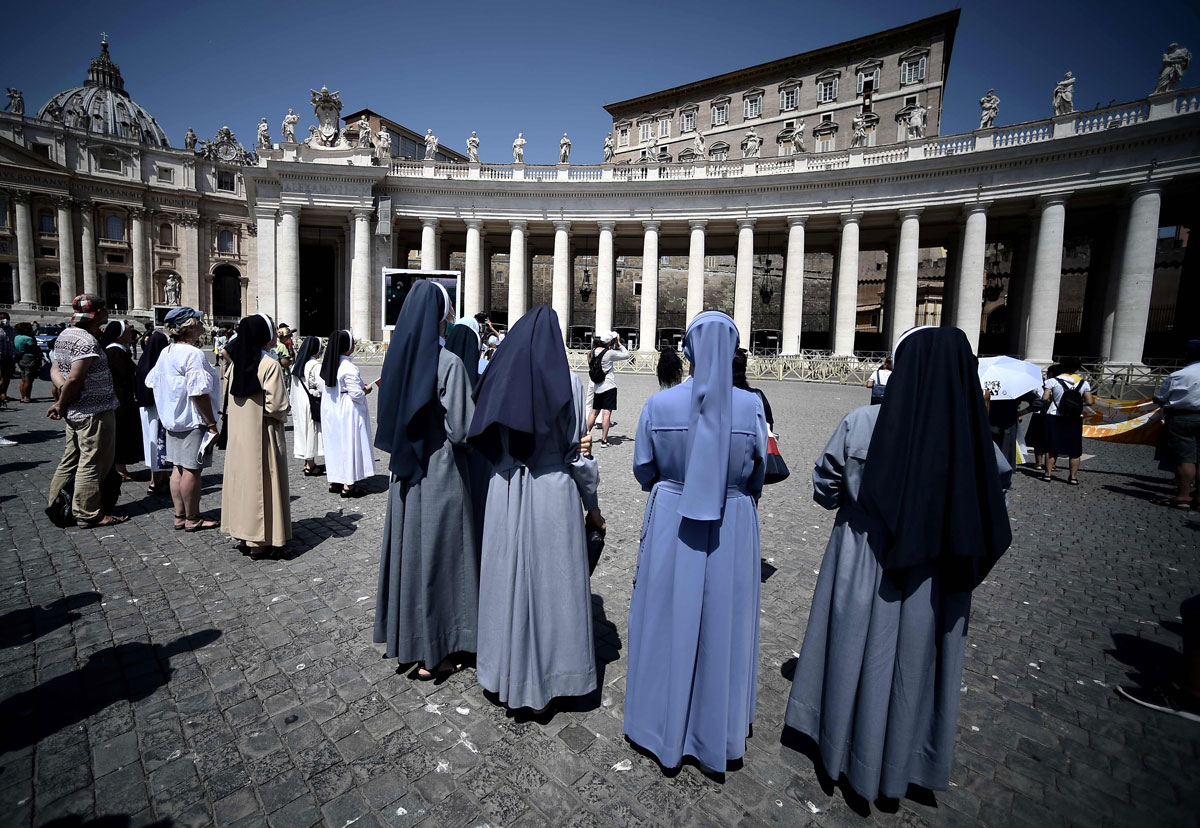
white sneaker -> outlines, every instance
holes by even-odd
[[[6,438],[0,438],[0,446],[15,446],[19,444],[14,441],[10,440]]]

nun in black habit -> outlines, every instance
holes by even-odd
[[[451,306],[445,289],[431,281],[417,281],[402,306],[382,370],[376,447],[390,454],[391,480],[383,535],[373,641],[386,644],[386,655],[404,664],[420,662],[419,678],[449,672],[459,666],[451,655],[476,651],[480,558],[467,473],[466,440],[474,409],[467,372],[461,359],[442,347],[440,339]]]
[[[882,406],[862,406],[845,415],[812,472],[815,502],[838,513],[820,569],[786,713],[786,724],[816,740],[825,770],[835,779],[844,775],[856,792],[867,799],[904,797],[910,783],[933,790],[947,789],[952,761],[971,593],[1009,546],[1012,538],[999,474],[1008,468],[991,438],[974,355],[964,334],[956,328],[925,328],[905,335],[897,347],[895,365]]]

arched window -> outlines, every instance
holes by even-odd
[[[125,225],[123,217],[112,213],[105,218],[104,227],[104,239],[115,241],[123,241],[125,237]]]
[[[729,151],[729,145],[725,142],[717,142],[711,145],[709,152],[710,159],[714,161],[723,161],[728,159]]]
[[[40,305],[57,308],[60,303],[60,286],[57,282],[51,281],[46,281],[41,283],[39,290]]]
[[[162,246],[174,246],[174,237],[172,224],[164,223],[159,226],[159,244]]]
[[[232,254],[235,252],[234,247],[234,235],[232,231],[228,229],[223,229],[219,231],[218,240],[218,252],[228,254]]]
[[[236,318],[241,316],[241,290],[240,273],[236,268],[230,265],[220,265],[213,272],[212,288],[214,316]]]

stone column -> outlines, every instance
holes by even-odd
[[[150,312],[153,302],[150,268],[148,261],[148,242],[146,228],[146,214],[143,208],[135,207],[130,210],[132,219],[131,242],[133,257],[133,297],[132,308],[136,311]]]
[[[643,221],[644,235],[642,267],[642,288],[639,331],[639,351],[645,353],[656,352],[658,273],[658,237],[661,221]]]
[[[1058,312],[1067,195],[1050,195],[1039,198],[1040,213],[1034,271],[1030,292],[1030,308],[1025,359],[1043,365],[1049,364],[1053,359],[1053,354]]]
[[[510,220],[511,233],[510,238],[509,266],[508,315],[508,325],[509,329],[527,311],[527,278],[529,263],[527,248],[527,222],[523,220]]]
[[[95,233],[95,215],[93,206],[89,203],[81,203],[80,208],[81,230],[81,246],[83,281],[83,292],[94,295],[100,295],[96,258],[97,248]]]
[[[753,293],[754,227],[756,219],[750,218],[737,219],[738,237],[735,273],[734,320],[738,329],[740,346],[749,350],[751,346]]]
[[[899,212],[901,222],[894,282],[893,319],[890,324],[891,336],[889,347],[893,351],[900,336],[915,324],[918,289],[920,215],[923,208],[906,208]]]
[[[1161,200],[1161,185],[1144,185],[1134,190],[1124,233],[1124,245],[1119,280],[1116,287],[1117,295],[1109,361],[1118,364],[1141,364],[1151,299]]]
[[[291,326],[298,325],[300,313],[299,278],[299,219],[301,207],[297,205],[285,205],[280,207],[276,243],[276,307],[278,316],[274,317],[277,322],[281,320]],[[369,331],[355,332],[361,336],[369,336]]]
[[[1024,355],[1029,352],[1029,323],[1032,313],[1033,282],[1036,266],[1040,218],[1032,223],[1026,245],[1025,267],[1023,272],[1020,313],[1018,324],[1018,346],[1017,353]]]
[[[423,271],[432,271],[437,269],[438,249],[438,218],[426,217],[421,219],[422,224],[420,268]]]
[[[792,216],[787,219],[789,227],[783,289],[782,312],[781,354],[786,355],[799,354],[802,331],[803,305],[806,216]]]
[[[690,238],[685,320],[685,330],[695,316],[703,311],[704,293],[706,230],[707,220],[695,219],[690,221]]]
[[[859,223],[863,213],[855,212],[841,215],[842,236],[837,264],[837,278],[834,293],[834,308],[831,340],[834,355],[848,356],[853,354],[856,326],[858,290],[859,252]]]
[[[32,307],[38,304],[34,248],[34,238],[31,213],[31,195],[27,192],[14,192],[11,197],[15,209],[18,259],[18,294],[15,304]]]
[[[613,322],[615,283],[615,268],[614,241],[615,221],[602,221],[597,223],[599,228],[595,332],[611,330]]]
[[[1125,230],[1129,222],[1130,204],[1123,204],[1118,211],[1113,234],[1111,256],[1106,274],[1107,281],[1104,293],[1104,304],[1098,353],[1104,362],[1110,361],[1111,355],[1112,337],[1118,299],[1120,274],[1124,256],[1126,237]]]
[[[72,202],[70,198],[62,197],[56,199],[57,214],[58,250],[60,266],[60,300],[59,311],[69,312],[74,296],[79,293],[77,278],[72,215]]]
[[[183,284],[182,299],[184,304],[193,305],[198,301],[204,287],[204,281],[201,275],[201,251],[199,246],[198,217],[193,215],[183,215],[179,222],[181,257],[181,275]],[[215,308],[210,304],[208,309],[215,317]],[[244,302],[242,308],[243,312],[245,308]]]
[[[981,325],[984,275],[986,253],[987,209],[991,202],[980,202],[963,206],[966,217],[961,254],[958,258],[958,270],[956,277],[954,325],[965,333],[973,351],[977,351]]]
[[[353,256],[351,266],[350,295],[350,315],[351,329],[356,339],[369,337],[371,333],[370,299],[371,295],[371,237],[370,223],[375,211],[370,207],[358,207],[353,209],[354,229]]]
[[[276,207],[257,206],[254,211],[258,229],[256,250],[257,260],[256,288],[258,304],[256,308],[244,307],[242,311],[244,316],[254,312],[262,312],[276,318]]]
[[[463,316],[472,317],[484,308],[484,294],[483,275],[485,271],[481,231],[482,227],[482,219],[467,219],[463,304]]]
[[[554,232],[551,305],[558,316],[565,344],[569,340],[568,331],[570,320],[572,277],[570,242],[570,221],[554,221]]]

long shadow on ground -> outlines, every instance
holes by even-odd
[[[44,606],[38,606],[12,611],[0,616],[0,649],[27,644],[82,617],[80,614],[70,611],[100,602],[102,596],[96,592],[83,592],[70,596],[66,596]]]

